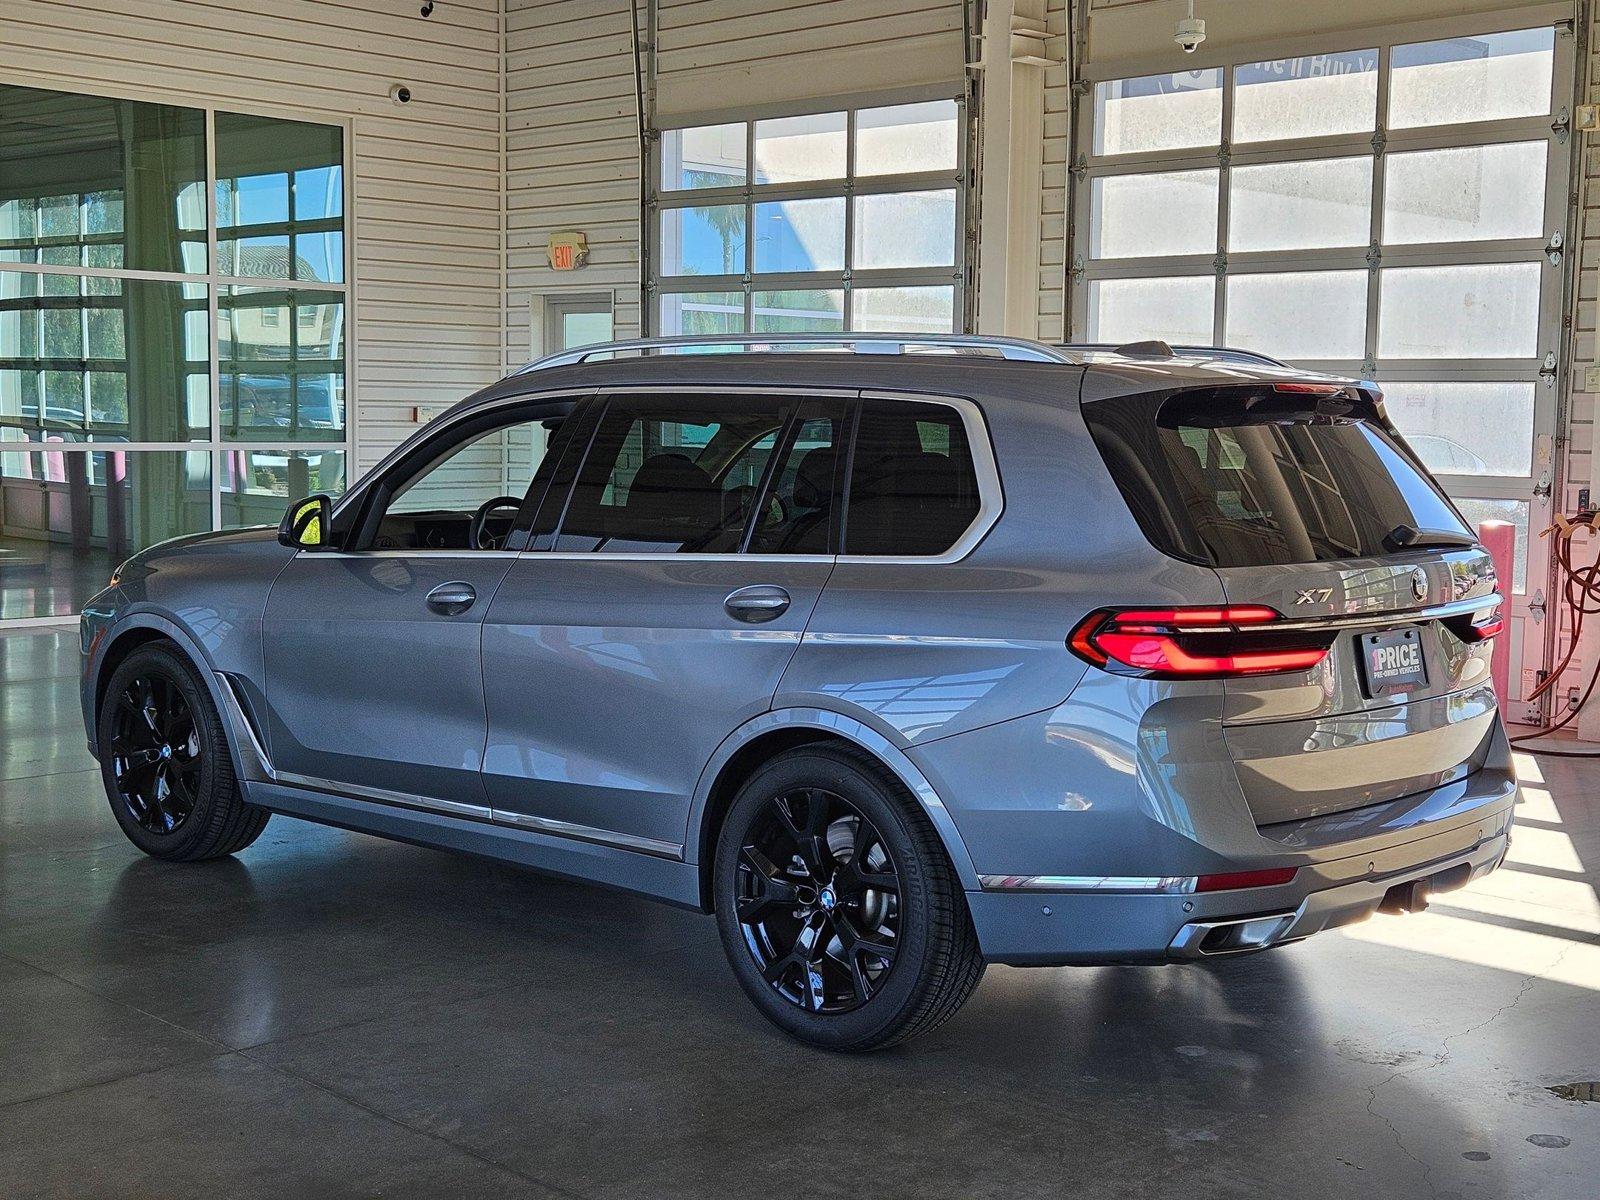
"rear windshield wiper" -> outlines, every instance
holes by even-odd
[[[1472,547],[1478,544],[1476,537],[1470,533],[1458,530],[1431,528],[1420,528],[1407,524],[1401,524],[1392,529],[1384,538],[1384,546],[1391,551],[1443,547]]]

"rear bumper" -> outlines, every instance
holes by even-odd
[[[1507,854],[1517,792],[1516,782],[1507,780],[1501,797],[1473,808],[1470,820],[1411,829],[1416,836],[1380,848],[1364,844],[1361,853],[1302,864],[1292,884],[1210,893],[1141,894],[1104,892],[972,891],[966,897],[987,960],[1012,965],[1047,965],[1173,962],[1267,949],[1365,919],[1378,911],[1386,896],[1420,880],[1433,880],[1437,892],[1462,885],[1495,869]]]

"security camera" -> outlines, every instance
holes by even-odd
[[[1189,0],[1188,15],[1177,23],[1174,40],[1184,53],[1192,54],[1206,38],[1204,19],[1195,18],[1193,0]]]
[[[408,104],[412,98],[412,93],[408,86],[396,83],[389,88],[389,97],[395,104]]]

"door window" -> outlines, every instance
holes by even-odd
[[[451,443],[395,487],[382,508],[372,549],[403,549],[504,550],[522,502],[536,476],[547,471],[549,437],[560,422],[540,417],[482,430]]]
[[[860,556],[936,556],[950,550],[977,518],[981,507],[979,485],[965,426],[958,412],[937,404],[896,401],[868,401],[863,407],[857,433],[847,496],[844,554]]]
[[[785,434],[792,405],[780,399],[746,398],[688,401],[614,398],[603,415],[574,488],[554,549],[610,553],[737,553],[741,549],[767,471]]]

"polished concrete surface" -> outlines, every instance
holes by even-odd
[[[118,833],[85,750],[74,696],[72,634],[0,636],[0,1196],[429,1196],[1153,1197],[1572,1197],[1600,1197],[1600,1104],[1557,1099],[1547,1087],[1600,1077],[1600,765],[1523,759],[1528,792],[1508,868],[1415,917],[1385,918],[1259,957],[1193,967],[992,970],[968,1008],[931,1037],[877,1056],[845,1057],[802,1048],[769,1029],[731,982],[710,920],[624,896],[279,817],[238,859],[186,867],[143,859]]]

